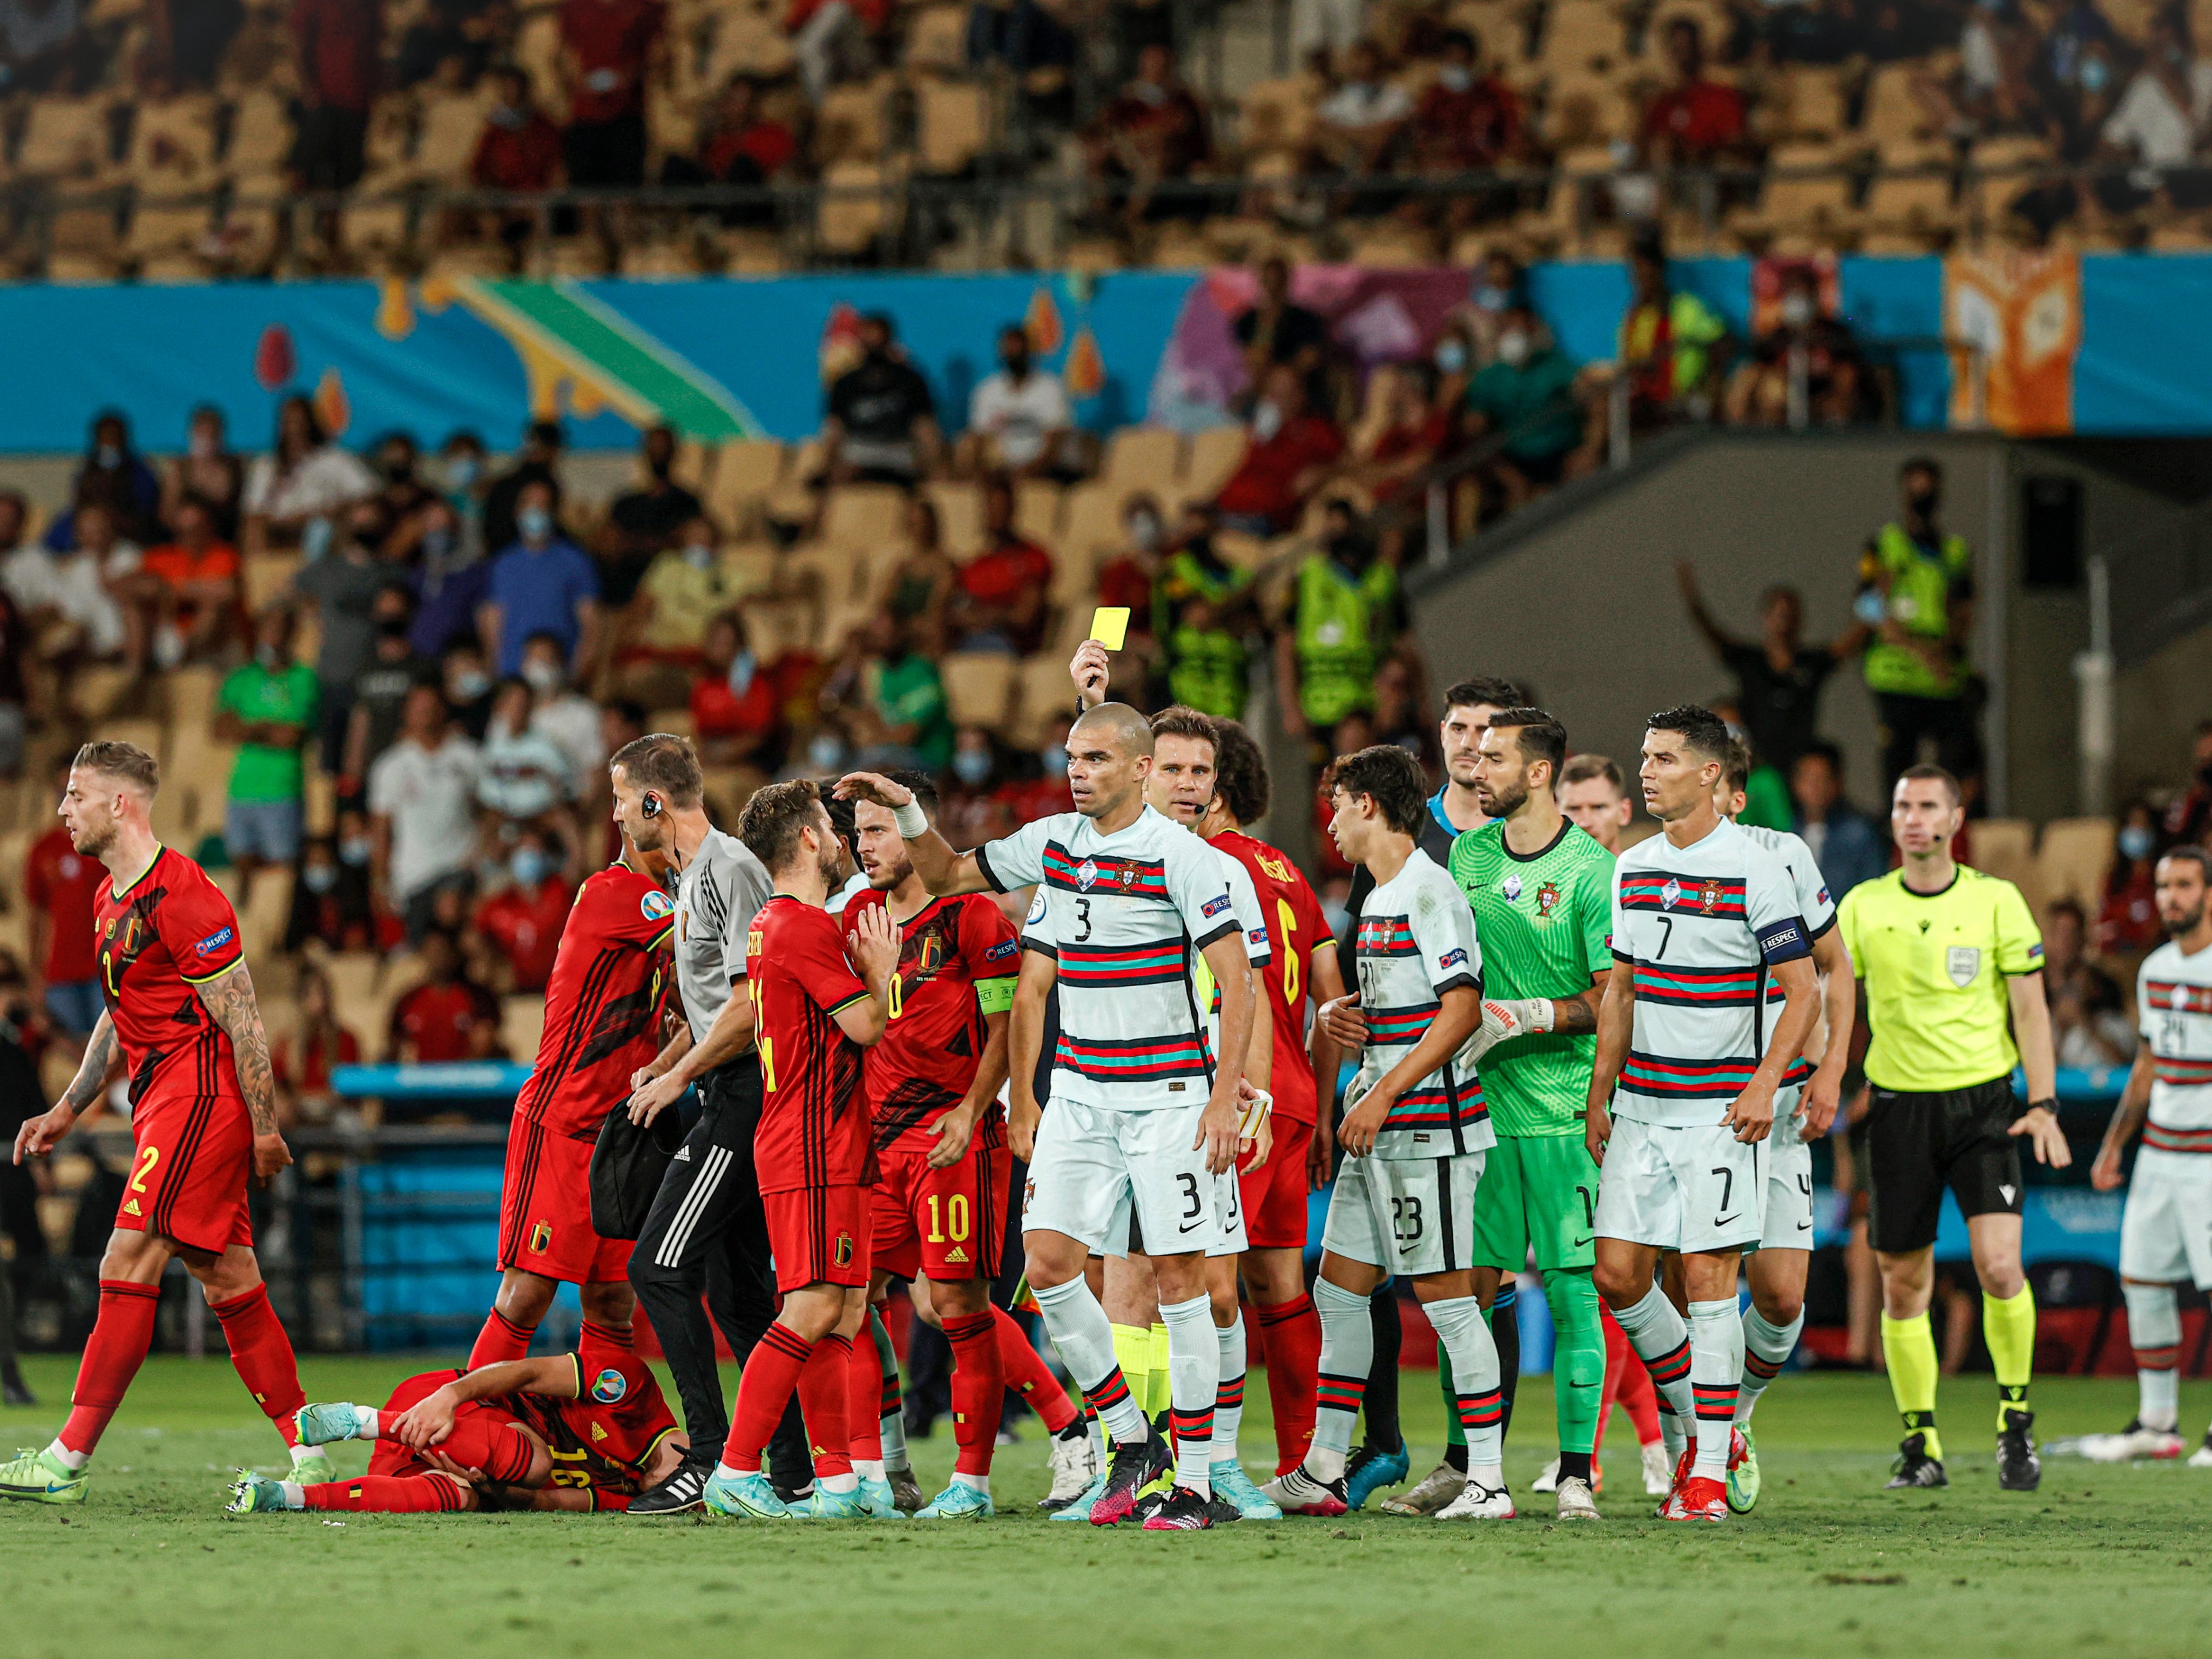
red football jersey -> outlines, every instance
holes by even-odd
[[[196,987],[228,971],[243,958],[236,915],[228,899],[196,862],[164,846],[147,870],[120,893],[103,881],[95,908],[99,976],[107,1011],[124,1053],[134,1106],[157,1087],[170,1094],[241,1097],[230,1041],[203,1008]]]
[[[673,925],[673,900],[651,878],[618,863],[588,878],[579,890],[562,929],[546,994],[545,1019],[533,1071],[517,1099],[515,1115],[539,1121],[555,1133],[581,1139],[596,1137],[610,1109],[630,1094],[632,1076],[659,1048],[659,1012],[668,978],[669,947]]]
[[[1004,979],[1010,1006],[1012,982],[1019,969],[1018,932],[988,894],[937,898],[902,927],[901,952],[884,1036],[865,1054],[864,1085],[877,1150],[926,1152],[933,1146],[933,1127],[945,1112],[959,1105],[974,1082],[988,1035],[975,988],[979,981]],[[976,1127],[973,1146],[988,1149],[1004,1145],[1002,1115],[988,1110]],[[854,896],[843,914],[849,925],[864,908],[884,908],[886,894],[869,889]]]
[[[573,902],[572,896],[560,881],[548,881],[532,896],[514,885],[477,906],[473,924],[491,940],[513,967],[515,990],[540,993],[547,988]]]
[[[25,897],[34,908],[46,912],[51,924],[48,957],[39,969],[48,984],[82,981],[94,977],[98,970],[96,908],[100,893],[109,884],[106,872],[98,860],[76,853],[65,829],[58,825],[32,845],[26,858],[23,877]]]
[[[874,1171],[866,1103],[860,1091],[863,1050],[845,1035],[832,1016],[869,994],[845,957],[839,918],[790,896],[776,894],[759,909],[748,933],[747,975],[754,1000],[764,1100],[753,1148],[758,1188],[764,1194],[842,1185],[873,1185]]]
[[[503,1405],[545,1439],[552,1455],[552,1485],[635,1494],[643,1485],[643,1472],[658,1445],[678,1427],[649,1368],[635,1352],[595,1339],[587,1328],[568,1360],[575,1366],[579,1391],[573,1401],[525,1392],[506,1397]]]
[[[1305,1001],[1310,990],[1312,958],[1317,948],[1335,946],[1310,884],[1285,853],[1241,832],[1227,832],[1212,837],[1209,844],[1236,859],[1251,875],[1269,931],[1271,955],[1261,971],[1273,1015],[1273,1045],[1270,1089],[1275,1113],[1291,1121],[1312,1125],[1316,1120],[1316,1093],[1306,1040]]]

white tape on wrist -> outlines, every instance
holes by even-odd
[[[1243,1103],[1239,1128],[1239,1139],[1245,1140],[1255,1140],[1271,1114],[1273,1099],[1272,1094],[1266,1091],[1255,1090],[1253,1097]]]
[[[892,808],[896,825],[902,839],[910,841],[921,837],[928,829],[927,815],[918,802],[910,800],[906,804]]]

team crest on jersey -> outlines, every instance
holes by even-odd
[[[1087,859],[1079,866],[1076,872],[1080,889],[1087,892],[1095,884],[1099,875],[1099,868],[1094,860]]]
[[[627,1394],[628,1381],[619,1369],[610,1367],[601,1370],[593,1379],[590,1391],[594,1401],[605,1405],[618,1403]]]
[[[1683,896],[1683,890],[1679,881],[1670,878],[1661,890],[1661,896],[1663,908],[1668,909],[1675,908],[1680,902]]]
[[[549,1223],[540,1220],[533,1224],[528,1253],[543,1255],[550,1249],[552,1236],[552,1229]]]
[[[1499,890],[1508,902],[1516,902],[1523,890],[1523,885],[1517,872],[1510,873],[1500,884]]]
[[[853,1237],[849,1232],[837,1234],[833,1243],[831,1254],[834,1264],[840,1267],[850,1267],[854,1256],[854,1247]]]
[[[1560,891],[1554,882],[1547,879],[1539,887],[1534,896],[1539,920],[1549,920],[1561,896]]]
[[[1982,953],[1978,946],[1953,946],[1947,949],[1945,966],[1948,975],[1955,986],[1963,988],[1972,984],[1978,975]]]
[[[1723,898],[1723,890],[1717,880],[1708,877],[1700,890],[1698,896],[1702,912],[1709,915],[1713,914]]]
[[[943,967],[946,955],[946,947],[943,934],[933,926],[923,933],[919,942],[916,965],[919,979],[926,979],[933,975]]]
[[[665,919],[672,914],[675,908],[673,901],[666,893],[656,888],[641,895],[640,908],[642,915],[647,921],[658,921]]]

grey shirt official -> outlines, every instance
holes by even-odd
[[[711,829],[680,875],[676,892],[677,936],[675,958],[678,985],[695,1044],[704,1042],[715,1018],[730,997],[732,983],[745,976],[747,938],[752,919],[772,894],[772,883],[763,866],[735,836]]]

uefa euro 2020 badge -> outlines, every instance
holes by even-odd
[[[604,1405],[612,1405],[619,1402],[627,1393],[627,1380],[620,1370],[609,1366],[598,1373],[591,1385],[590,1393],[594,1401]]]

